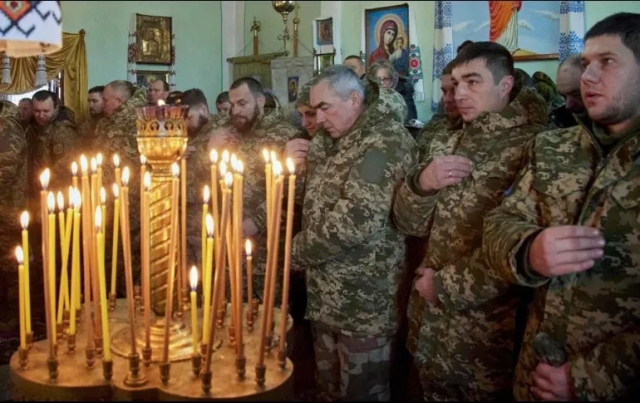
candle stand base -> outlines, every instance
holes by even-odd
[[[102,362],[103,368],[103,376],[106,381],[110,381],[112,379],[113,373],[113,361],[104,361]]]
[[[229,344],[227,325],[230,320],[228,315],[222,331],[215,333],[225,341],[212,355],[210,389],[205,395],[201,376],[195,374],[191,347],[187,359],[179,361],[171,360],[171,371],[167,385],[162,384],[159,363],[153,363],[148,369],[142,366],[140,357],[135,358],[138,374],[130,373],[130,358],[126,355],[117,354],[113,345],[112,381],[105,381],[104,368],[88,368],[85,356],[76,348],[76,353],[68,353],[61,339],[56,370],[58,374],[56,382],[49,382],[48,340],[34,342],[24,369],[20,367],[20,352],[16,351],[10,362],[10,376],[13,383],[13,400],[58,401],[112,401],[217,401],[240,400],[262,401],[287,400],[292,389],[293,376],[293,365],[287,360],[286,369],[279,368],[276,354],[265,354],[264,383],[258,386],[252,376],[239,377],[235,351]],[[120,300],[117,309],[109,314],[109,325],[113,341],[115,335],[128,330],[128,315],[125,302]],[[257,362],[259,332],[245,332],[244,342],[246,362],[245,367],[253,368]],[[76,341],[83,347],[86,341],[85,325],[77,329]],[[144,329],[142,318],[137,318],[137,328]],[[189,315],[185,315],[186,328],[190,330]],[[280,318],[279,311],[276,307],[273,317]],[[94,349],[90,354],[93,361],[96,357]],[[155,357],[162,358],[159,351]],[[202,369],[204,369],[204,356],[202,359]]]
[[[67,338],[67,350],[69,354],[73,354],[75,352],[76,346],[76,335],[74,334],[69,334]]]
[[[28,358],[29,352],[28,348],[21,348],[20,346],[19,351],[19,363],[20,369],[24,370],[25,369],[28,362]]]
[[[33,332],[29,332],[27,333],[26,334],[26,343],[28,348],[30,349],[33,343]]]

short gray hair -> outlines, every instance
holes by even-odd
[[[326,68],[309,83],[310,87],[316,86],[321,82],[327,80],[329,88],[337,93],[340,99],[347,100],[350,95],[355,92],[364,100],[365,94],[365,86],[363,82],[356,74],[353,70],[346,66],[342,65],[334,65]]]
[[[561,62],[558,68],[559,71],[563,66],[568,66],[582,70],[582,66],[581,53],[575,53],[570,55]]]
[[[109,83],[105,86],[111,88],[114,92],[118,92],[122,97],[124,101],[128,100],[133,94],[135,90],[134,86],[130,82],[122,80],[116,80]]]

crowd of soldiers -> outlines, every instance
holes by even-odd
[[[162,101],[188,107],[187,190],[188,261],[199,262],[202,189],[210,180],[210,150],[228,150],[245,163],[244,235],[254,241],[254,297],[260,299],[264,280],[266,217],[263,148],[291,158],[296,166],[296,227],[292,245],[292,295],[304,294],[291,302],[293,320],[311,320],[319,390],[327,400],[390,400],[390,373],[399,371],[391,357],[405,344],[425,400],[609,400],[633,396],[640,368],[640,287],[640,14],[618,13],[597,23],[586,33],[584,51],[563,61],[558,69],[557,86],[549,79],[518,73],[509,50],[494,42],[467,42],[442,72],[443,109],[414,139],[405,126],[410,108],[395,88],[398,82],[392,67],[380,62],[366,71],[360,57],[348,57],[342,65],[328,67],[301,88],[293,112],[286,109],[253,78],[240,78],[216,99],[217,114],[212,114],[202,89],[171,92],[166,82],[153,81],[146,92],[122,80],[89,90],[90,118],[76,126],[73,114],[50,91],[40,91],[17,108],[8,102],[0,103],[0,142],[3,268],[12,267],[8,255],[19,236],[18,213],[27,206],[37,226],[39,174],[44,167],[52,169],[52,189],[68,186],[71,162],[82,153],[119,154],[122,166],[137,167],[141,162],[136,140],[135,108]],[[133,257],[139,238],[139,179],[133,175],[130,196]],[[560,108],[544,88],[552,85],[565,101]],[[113,182],[112,164],[104,164],[104,184]],[[411,268],[407,263],[410,254],[420,263]],[[411,292],[400,286],[408,281]]]

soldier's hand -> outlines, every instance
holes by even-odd
[[[243,222],[243,235],[245,238],[249,238],[254,236],[254,235],[258,233],[258,229],[252,219],[248,218],[245,218]]]
[[[448,186],[454,185],[459,183],[471,173],[473,169],[473,165],[472,161],[464,157],[453,155],[448,156],[443,156],[435,157],[427,167],[420,173],[419,181],[420,187],[425,191],[436,191]]]
[[[298,138],[289,141],[286,145],[284,152],[287,157],[291,158],[295,165],[303,164],[307,157],[311,143],[312,142],[306,139]]]
[[[603,256],[603,249],[605,242],[599,231],[591,227],[583,226],[558,226],[544,229],[534,239],[529,249],[528,262],[533,270],[543,276],[548,277],[558,276],[588,270],[595,264],[595,260]]]
[[[208,145],[209,150],[214,149],[220,150],[225,147],[229,143],[233,136],[226,128],[219,128],[212,133]]]
[[[543,363],[539,363],[534,371],[531,375],[533,379],[534,386],[531,387],[531,392],[537,399],[547,401],[563,401],[576,400],[575,392],[573,387],[573,383],[570,374],[570,368],[568,362],[559,367],[554,367]]]
[[[434,304],[438,302],[438,298],[435,294],[433,283],[433,277],[436,271],[430,268],[419,267],[416,271],[416,274],[419,276],[414,283],[414,287],[421,297],[425,299],[428,303]]]

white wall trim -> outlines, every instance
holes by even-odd
[[[232,73],[232,65],[225,60],[235,56],[244,48],[245,42],[245,1],[221,1],[222,34],[222,56],[223,58],[222,65],[227,67],[222,69],[222,91],[227,91],[231,83]]]

